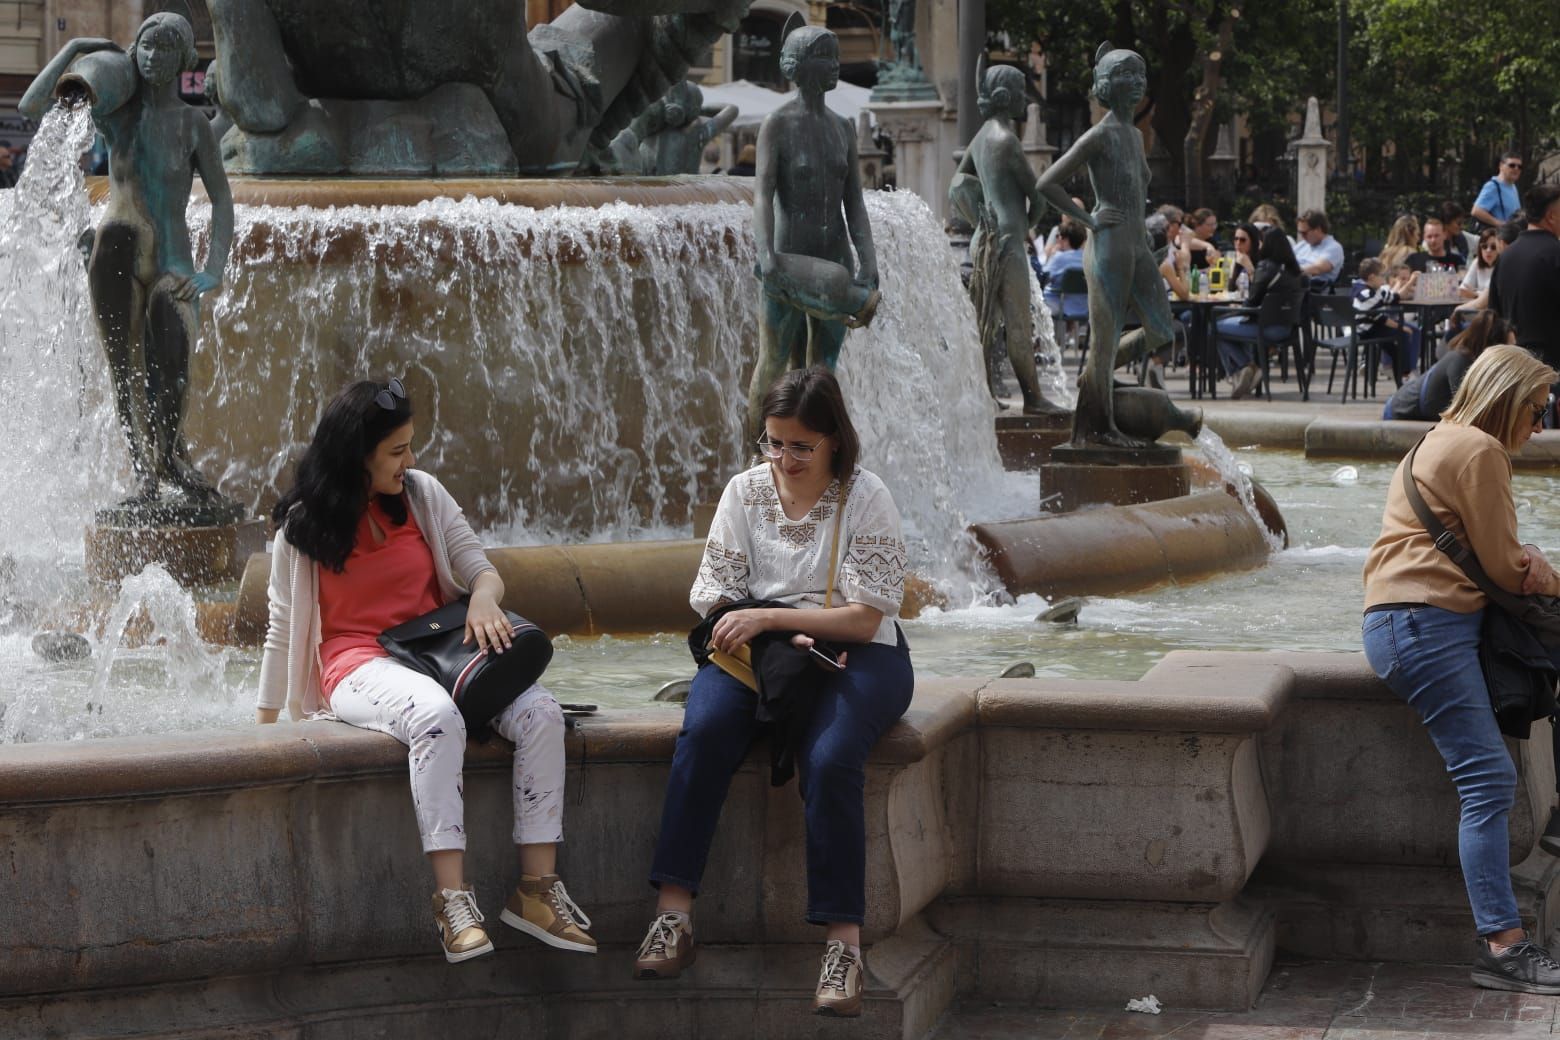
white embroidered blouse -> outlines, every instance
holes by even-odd
[[[690,595],[690,606],[704,617],[720,602],[745,598],[772,599],[807,609],[824,606],[834,519],[842,495],[839,479],[832,481],[815,506],[799,520],[788,520],[782,508],[769,463],[763,463],[735,476],[725,489],[712,522],[704,553]],[[834,585],[834,605],[861,603],[882,611],[884,617],[871,642],[896,645],[895,622],[903,596],[906,555],[898,511],[886,486],[876,475],[857,466],[847,496],[839,542],[839,566]]]

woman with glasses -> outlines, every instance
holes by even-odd
[[[1249,293],[1251,281],[1256,269],[1256,261],[1262,232],[1251,222],[1237,225],[1233,238],[1234,248],[1231,254],[1234,263],[1233,288],[1243,300]]]
[[[720,500],[689,600],[701,617],[728,608],[714,623],[710,646],[729,655],[766,633],[785,633],[794,647],[811,648],[816,640],[847,648],[833,663],[818,661],[812,680],[817,691],[809,719],[792,725],[806,826],[807,920],[826,928],[826,948],[813,1006],[816,1013],[851,1017],[860,1013],[862,981],[860,934],[865,908],[864,762],[877,740],[908,708],[914,683],[909,651],[896,622],[903,592],[905,552],[897,509],[882,480],[857,465],[858,441],[836,380],[826,369],[817,367],[789,372],[772,385],[762,400],[761,463],[731,479]],[[668,781],[650,883],[659,889],[656,915],[638,953],[636,979],[674,978],[695,959],[692,907],[728,784],[763,725],[754,715],[760,704],[755,691],[714,664],[704,664],[693,679]],[[776,604],[743,609],[752,599]]]
[[[269,587],[269,628],[263,652],[257,709],[259,723],[275,723],[284,703],[294,718],[329,718],[391,735],[408,747],[411,789],[421,841],[434,875],[433,913],[446,960],[455,964],[494,950],[463,869],[466,834],[461,780],[467,733],[462,715],[441,683],[392,659],[377,641],[382,632],[467,596],[466,640],[493,654],[510,648],[511,627],[499,604],[505,589],[458,505],[433,475],[413,470],[414,412],[400,380],[353,382],[327,405],[290,487],[272,511],[276,527]],[[555,868],[564,801],[564,721],[560,706],[538,683],[526,689],[490,725],[514,744],[513,833],[522,878],[500,916],[505,923],[556,948],[595,954],[589,919],[572,903]]]
[[[1476,985],[1496,990],[1560,994],[1560,964],[1528,940],[1521,923],[1510,875],[1508,815],[1515,799],[1516,772],[1496,720],[1478,656],[1482,620],[1489,598],[1437,544],[1418,518],[1403,487],[1404,460],[1389,486],[1380,534],[1369,551],[1364,569],[1363,645],[1368,662],[1379,677],[1418,714],[1453,778],[1460,797],[1459,856],[1477,936],[1472,978]],[[1420,443],[1412,463],[1412,478],[1431,512],[1471,550],[1494,583],[1513,594],[1560,593],[1560,581],[1540,551],[1519,541],[1511,480],[1511,458],[1538,428],[1556,372],[1517,346],[1499,345],[1487,348],[1466,372],[1448,409]]]
[[[1468,266],[1459,288],[1460,295],[1466,299],[1476,299],[1488,290],[1495,262],[1504,248],[1504,244],[1496,228],[1486,228],[1479,234],[1475,258]]]

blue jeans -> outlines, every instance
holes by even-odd
[[[1226,375],[1232,377],[1246,366],[1259,363],[1256,354],[1258,327],[1254,321],[1249,321],[1239,315],[1219,319],[1215,326],[1219,353]],[[1287,338],[1291,331],[1289,326],[1273,325],[1262,330],[1263,340],[1269,344],[1277,344]]]
[[[810,725],[797,751],[799,787],[804,803],[808,892],[807,920],[811,923],[841,922],[862,924],[865,912],[865,874],[864,765],[872,746],[908,708],[914,687],[909,652],[902,642],[897,648],[881,644],[850,645],[846,670],[832,674],[819,671],[821,690]],[[665,881],[697,893],[718,819],[732,777],[764,725],[755,720],[756,693],[711,664],[703,666],[693,680],[674,754],[650,881],[657,887]]]
[[[1419,714],[1455,783],[1460,798],[1459,859],[1479,936],[1521,926],[1511,881],[1508,816],[1515,799],[1517,772],[1500,733],[1477,657],[1483,610],[1466,615],[1426,605],[1372,612],[1363,619],[1363,642],[1367,659],[1378,676]]]

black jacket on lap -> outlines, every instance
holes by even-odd
[[[771,741],[770,758],[772,786],[782,786],[794,775],[796,751],[810,722],[826,674],[807,651],[792,645],[791,640],[797,631],[765,631],[750,642],[751,663],[758,687],[754,718],[769,726]],[[788,604],[769,600],[743,599],[715,609],[691,631],[688,641],[690,651],[698,667],[710,665],[710,640],[716,621],[725,614],[736,610],[774,608],[794,609]],[[814,646],[825,655],[838,658],[838,648],[828,643],[816,640]]]

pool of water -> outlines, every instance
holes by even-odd
[[[1187,586],[1170,586],[1139,594],[1087,600],[1076,624],[1060,626],[1035,620],[1046,604],[1036,595],[1005,604],[979,603],[932,611],[905,625],[919,675],[995,676],[1016,663],[1031,662],[1040,676],[1133,680],[1173,649],[1287,649],[1341,651],[1358,650],[1363,558],[1379,527],[1380,510],[1395,464],[1307,460],[1297,452],[1237,450],[1236,454],[1276,499],[1288,523],[1291,545],[1262,568]],[[110,662],[45,663],[32,652],[27,635],[0,635],[0,742],[80,738],[236,724],[250,720],[259,659],[255,651],[201,649],[177,624],[162,623],[168,645],[115,651]],[[621,706],[646,704],[661,685],[691,674],[685,638],[679,633],[645,637],[559,638],[546,681],[562,700]],[[1523,538],[1560,551],[1560,475],[1517,473],[1514,486]]]

